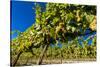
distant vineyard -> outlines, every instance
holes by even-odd
[[[53,46],[49,46],[45,54],[43,59],[43,63],[41,64],[52,64],[50,63],[54,64],[67,63],[71,63],[77,61],[75,62],[80,62],[84,61],[82,62],[87,61],[96,61],[96,37],[94,37],[94,39],[92,40],[94,40],[91,45],[92,46],[88,45],[87,44],[87,43],[84,43],[83,47],[79,45],[79,43],[74,41],[66,45],[70,45],[68,46],[65,45],[67,44],[62,45],[62,47],[56,46],[51,47]],[[37,60],[40,55],[40,54],[42,50],[42,48],[35,48],[31,49],[33,50],[32,54],[31,52],[26,52],[22,54],[17,64],[18,65],[36,65]],[[15,56],[17,55],[13,53],[13,56]],[[88,42],[88,40],[86,41]]]

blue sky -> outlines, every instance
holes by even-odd
[[[35,5],[34,4],[33,2],[29,2],[17,1],[11,1],[11,29],[12,31],[17,30],[21,31],[22,32],[26,30],[26,29],[34,23],[35,19],[34,20],[35,16],[35,12],[34,14],[35,11],[31,8]],[[17,35],[17,33],[16,33],[12,35],[12,38],[15,38]]]
[[[21,32],[23,32],[35,22],[35,10],[32,9],[35,5],[34,6],[34,2],[30,2],[26,1],[28,2],[24,1],[20,1],[16,0],[18,1],[12,0],[11,3],[11,31],[18,30]],[[11,39],[16,37],[17,35],[17,33],[14,33],[11,37]],[[43,2],[42,4],[44,4]],[[41,4],[41,3],[40,2],[40,4]]]
[[[12,12],[11,14],[13,14],[11,16],[12,20],[11,18],[12,22],[12,26],[11,24],[12,28],[12,30],[17,30],[15,29],[22,31],[22,32],[26,30],[30,25],[32,25],[35,19],[34,18],[35,14],[33,13],[35,12],[32,8],[34,5],[34,3],[30,2],[14,1],[12,1],[12,10],[11,8]]]

